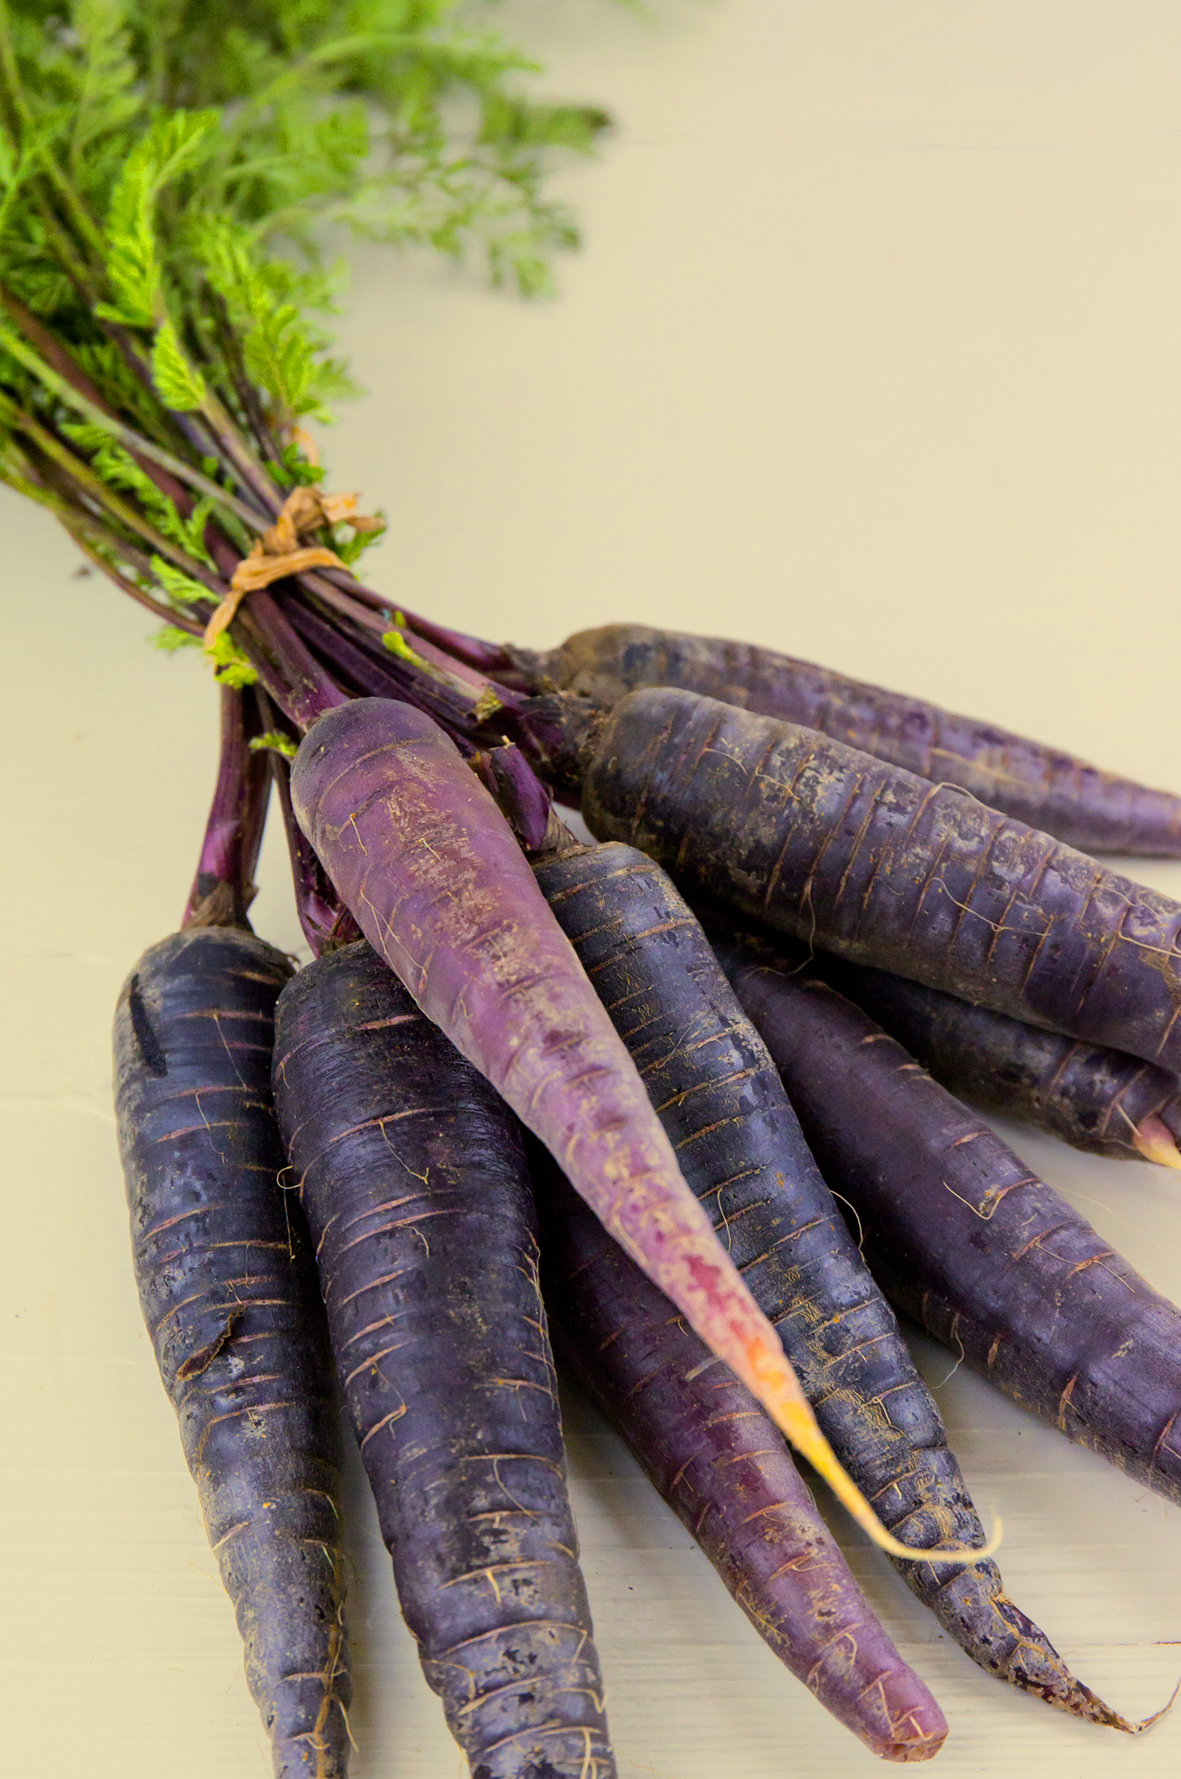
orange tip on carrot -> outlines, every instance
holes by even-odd
[[[818,1425],[793,1371],[782,1354],[751,1353],[753,1378],[752,1390],[793,1446],[823,1478],[844,1507],[878,1547],[891,1556],[905,1560],[975,1564],[989,1559],[999,1548],[1003,1527],[998,1516],[991,1537],[980,1547],[946,1546],[924,1549],[906,1545],[887,1530],[864,1495],[843,1468]]]
[[[1172,1134],[1162,1120],[1154,1115],[1148,1115],[1133,1132],[1132,1143],[1136,1150],[1148,1161],[1171,1168],[1181,1170],[1181,1153]]]

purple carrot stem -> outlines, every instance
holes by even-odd
[[[331,668],[337,678],[349,683],[355,691],[367,696],[391,697],[399,695],[396,677],[377,655],[360,648],[316,613],[294,600],[284,602],[284,611],[293,628],[324,665]],[[386,657],[392,666],[393,657]]]
[[[56,338],[16,297],[5,291],[0,296],[0,305],[6,310],[21,332],[42,358],[82,396],[113,419],[117,417],[100,392]],[[133,454],[137,464],[160,491],[187,517],[192,505],[191,497],[171,473],[149,458]],[[128,360],[135,376],[149,388],[153,387],[148,369],[137,356]],[[114,337],[124,355],[128,356],[129,348],[121,333],[107,324],[105,330]],[[173,419],[179,424],[183,417],[173,414]]]
[[[169,607],[154,599],[129,579],[108,560],[101,556],[89,541],[87,527],[72,516],[60,520],[78,548],[100,572],[144,609],[160,620],[198,639],[202,635],[203,626],[196,618]],[[120,542],[120,555],[124,560],[139,555]],[[146,565],[149,560],[144,556],[141,561]]]
[[[357,582],[347,571],[326,569],[318,572],[314,579],[322,579],[349,593],[358,602],[383,615],[395,610],[399,612],[407,629],[418,640],[432,645],[448,658],[452,667],[461,664],[482,674],[520,673],[514,652],[472,636],[437,624]],[[515,687],[506,680],[504,690],[528,690],[525,686]],[[310,586],[314,576],[304,577]]]
[[[552,794],[538,777],[521,751],[512,742],[475,756],[471,764],[499,805],[527,853],[538,852],[545,844],[551,828]]]
[[[415,651],[424,660],[441,669],[448,677],[469,687],[477,696],[490,693],[496,697],[502,708],[509,710],[523,709],[527,701],[519,694],[489,679],[487,675],[421,636],[415,635],[414,643]]]
[[[324,712],[350,701],[305,645],[268,590],[255,590],[240,608],[235,620],[235,630],[267,693],[299,730],[306,731]]]
[[[346,619],[358,628],[379,638],[389,629],[388,606],[380,613],[360,596],[368,591],[351,581],[345,586],[340,571],[322,569],[318,571],[305,571],[296,578],[301,590]]]
[[[358,603],[384,615],[394,609],[395,603],[356,580],[351,570],[347,568],[325,567],[300,577],[311,588],[321,581],[328,582],[343,592],[350,594]]]
[[[488,643],[478,638],[439,625],[401,607],[407,627],[419,638],[433,643],[452,657],[480,671],[497,676],[508,689],[529,690],[526,686],[513,687],[511,678],[505,677],[516,671],[513,654],[502,646]]]
[[[415,635],[411,647],[419,662],[406,655],[395,655],[383,641],[392,632],[401,633],[405,626],[391,623],[389,606],[380,615],[359,603],[358,594],[367,590],[354,586],[344,593],[337,577],[329,582],[326,571],[299,576],[299,588],[318,605],[327,605],[352,633],[353,645],[371,652],[386,673],[396,661],[404,685],[420,685],[420,696],[409,699],[460,734],[477,725],[476,706],[491,706],[491,713],[500,720],[500,712],[525,711],[527,700],[467,665]]]
[[[306,603],[304,599],[283,602],[290,620],[325,666],[363,695],[394,698],[421,711],[442,726],[466,757],[476,752],[476,736],[483,730],[518,726],[512,709],[505,710],[499,687],[476,674],[455,674],[454,665],[441,656],[442,668],[437,673],[424,655],[420,660],[388,650],[376,637],[388,633],[388,625],[379,632],[366,624],[358,624],[356,613],[345,616],[353,628],[351,637]],[[480,700],[487,695],[492,707],[487,715],[480,710]],[[313,577],[299,577],[305,586]],[[333,609],[344,611],[343,601]]]
[[[250,737],[259,731],[256,701],[248,702],[243,692],[223,685],[220,689],[220,751],[216,783],[196,871],[181,924],[182,928],[232,925],[249,929],[247,911],[254,894],[253,873],[261,840],[269,789],[269,763],[265,753],[250,750]]]
[[[304,936],[315,957],[362,938],[362,934],[348,910],[339,899],[317,856],[298,825],[291,802],[289,760],[278,754],[274,759],[273,772],[287,839],[297,913]]]
[[[233,327],[226,300],[206,282],[202,292],[203,306],[212,317],[225,362],[238,399],[264,463],[279,464],[282,456],[282,449],[270,426],[256,390],[247,373],[239,341]]]
[[[227,427],[218,426],[207,414],[186,413],[170,410],[169,417],[177,431],[200,458],[218,451],[239,483],[239,498],[244,498],[244,504],[254,507],[261,518],[273,517],[277,507],[260,488],[258,474],[244,459],[240,448]],[[153,390],[154,382],[150,366],[139,351],[130,333],[119,324],[101,322],[102,329],[117,347],[132,373],[144,388]],[[145,460],[143,467],[179,507],[176,494],[159,482],[158,477],[167,471],[153,472]]]
[[[202,412],[202,423],[215,445],[236,475],[241,492],[249,503],[255,505],[262,515],[274,520],[281,510],[284,498],[263,468],[253,461],[245,443],[239,436],[233,420],[216,397],[210,397],[209,412]]]

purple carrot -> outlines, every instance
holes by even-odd
[[[581,1203],[547,1156],[538,1155],[535,1177],[543,1240],[543,1282],[559,1353],[628,1443],[654,1486],[686,1526],[765,1642],[831,1713],[880,1757],[896,1762],[926,1760],[939,1751],[948,1730],[941,1711],[921,1679],[903,1662],[862,1594],[774,1425],[746,1391],[687,1329],[669,1304]]]
[[[753,645],[619,623],[576,634],[546,655],[515,649],[488,652],[481,663],[509,683],[538,691],[548,686],[589,695],[612,706],[629,691],[646,686],[676,686],[815,730],[927,779],[962,786],[985,803],[1084,851],[1181,857],[1181,797],[1107,773],[1075,757],[1014,733]]]
[[[248,749],[255,694],[222,688],[222,757],[185,928],[146,951],[123,988],[115,1019],[116,1116],[132,1226],[134,1269],[146,1324],[165,1387],[179,1418],[185,1456],[196,1483],[207,1530],[243,1638],[247,1679],[272,1743],[275,1779],[343,1779],[347,1764],[349,1683],[343,1614],[344,1582],[339,1513],[339,1441],[326,1328],[301,1213],[286,1203],[278,1183],[285,1166],[269,1084],[275,1003],[291,972],[287,959],[251,933],[245,915],[266,805],[267,758]]]
[[[1181,1080],[1126,1053],[1082,1043],[1029,1025],[887,972],[860,966],[803,946],[788,955],[852,1000],[889,1032],[949,1091],[993,1111],[1031,1123],[1075,1147],[1119,1159],[1143,1159],[1181,1170]]]
[[[176,933],[145,952],[123,989],[115,1021],[116,1108],[141,1306],[166,1391],[178,1415],[186,1460],[197,1486],[207,1533],[243,1637],[247,1682],[272,1742],[275,1779],[344,1779],[348,1753],[346,1711],[350,1696],[343,1617],[344,1575],[339,1512],[339,1445],[326,1338],[311,1257],[298,1217],[290,1217],[277,1182],[284,1166],[269,1083],[274,1004],[291,968],[279,952],[242,929],[204,927]]]
[[[1017,1401],[1170,1499],[1181,1504],[1181,1311],[1154,1291],[1061,1196],[1035,1176],[991,1129],[944,1090],[861,1010],[805,971],[782,973],[721,947],[739,999],[764,1036],[825,1175],[854,1208],[871,1268],[895,1303]]]
[[[599,1668],[568,1497],[553,1368],[537,1276],[536,1228],[521,1132],[504,1102],[419,1011],[386,965],[364,941],[322,957],[292,980],[276,1014],[275,1091],[279,1119],[313,1237],[340,1382],[371,1483],[401,1602],[429,1683],[441,1696],[450,1729],[467,1754],[475,1779],[613,1779]]]
[[[408,706],[367,698],[328,713],[308,732],[293,765],[292,794],[297,817],[358,925],[426,1012],[544,1143],[602,1221],[754,1394],[878,1544],[895,1555],[915,1556],[888,1534],[823,1437],[774,1331],[755,1304],[686,1184],[635,1068],[552,914],[504,817],[452,743],[432,721]],[[982,1560],[990,1553],[941,1550],[922,1554]]]
[[[591,740],[584,766],[583,815],[598,838],[629,841],[665,864],[690,898],[718,903],[807,942],[1091,1043],[1127,1051],[1171,1072],[1181,1071],[1181,906],[950,787],[937,786],[819,734],[682,691],[659,689],[630,693]]]

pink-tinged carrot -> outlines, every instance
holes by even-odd
[[[888,1527],[913,1547],[982,1543],[985,1535],[935,1402],[808,1146],[767,1047],[734,996],[701,926],[659,865],[619,843],[585,847],[558,843],[533,858],[537,879],[639,1071],[691,1189],[777,1335],[834,1450]],[[1059,1709],[1099,1724],[1128,1726],[1072,1674],[1042,1631],[1009,1596],[995,1562],[957,1566],[898,1561],[901,1578],[980,1668]],[[636,1412],[656,1414],[655,1397],[647,1396]]]

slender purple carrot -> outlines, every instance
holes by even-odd
[[[959,1097],[1036,1126],[1078,1148],[1118,1159],[1143,1159],[1181,1170],[1181,1083],[1178,1078],[1125,1053],[1089,1045],[1032,1026],[886,972],[861,966],[781,940],[779,949],[860,1006],[907,1049],[940,1084]]]
[[[285,1165],[269,1086],[275,1003],[291,969],[285,957],[253,935],[245,918],[269,792],[267,755],[251,752],[248,737],[262,724],[255,694],[222,688],[221,752],[216,787],[184,928],[144,953],[123,989],[115,1018],[116,1113],[132,1225],[134,1266],[143,1312],[166,1390],[179,1417],[184,1452],[198,1489],[209,1537],[243,1637],[248,1684],[271,1738],[276,1779],[343,1779],[347,1763],[349,1683],[343,1613],[344,1584],[338,1510],[339,1446],[327,1335],[301,1212],[285,1203],[278,1182]]]
[[[536,1225],[519,1125],[491,1087],[419,1011],[384,962],[363,942],[329,953],[298,974],[280,998],[276,1019],[275,1090],[279,1119],[313,1236],[340,1381],[371,1483],[401,1600],[428,1682],[442,1697],[449,1728],[468,1756],[475,1779],[614,1779],[603,1706],[603,1689],[568,1498],[553,1368],[537,1276]]]
[[[346,905],[421,1007],[546,1145],[599,1217],[736,1373],[882,1547],[913,1558],[886,1530],[834,1458],[773,1332],[729,1261],[684,1181],[637,1073],[552,914],[503,815],[437,725],[408,706],[367,698],[327,713],[306,736],[292,770],[292,795],[297,816]],[[987,1552],[956,1553],[976,1562]]]
[[[687,1329],[669,1304],[577,1198],[546,1155],[539,1154],[535,1177],[543,1237],[543,1284],[560,1355],[629,1444],[653,1484],[692,1534],[764,1641],[830,1712],[880,1757],[896,1762],[926,1760],[938,1752],[946,1736],[946,1721],[926,1686],[900,1657],[859,1589],[777,1430],[750,1395]]]
[[[583,815],[597,837],[630,841],[665,864],[690,897],[720,904],[859,963],[873,965],[1087,1042],[1130,1052],[1171,1072],[1181,1071],[1181,906],[947,786],[936,786],[818,734],[682,691],[659,689],[632,693],[617,705],[595,739],[584,769]]]
[[[724,951],[738,997],[763,1034],[825,1174],[856,1210],[868,1263],[897,1305],[1020,1403],[1170,1499],[1181,1503],[1181,1311],[1155,1292],[1064,1199],[1038,1178],[983,1122],[953,1098],[863,1012],[806,971],[788,975]]]
[[[931,781],[961,785],[983,802],[1084,851],[1181,856],[1181,797],[1107,773],[1075,757],[1011,732],[754,645],[617,623],[577,634],[546,655],[510,648],[488,652],[481,663],[510,684],[538,691],[548,686],[589,695],[612,706],[628,692],[647,685],[677,687],[815,730]]]
[[[311,1259],[296,1217],[288,1216],[277,1181],[284,1165],[270,1094],[269,1075],[274,1003],[291,970],[283,956],[245,930],[199,926],[173,935],[144,953],[123,990],[115,1023],[116,1104],[141,1304],[166,1390],[177,1412],[186,1459],[196,1482],[208,1534],[244,1640],[247,1681],[272,1741],[276,1779],[341,1779],[346,1767],[349,1688],[343,1620],[344,1576],[337,1505],[339,1453],[326,1338]]]

